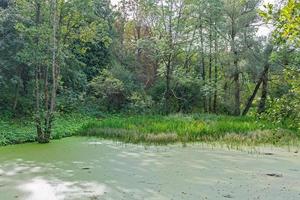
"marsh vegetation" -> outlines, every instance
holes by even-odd
[[[300,3],[296,0],[271,1],[263,0],[61,0],[0,0],[0,198],[33,200],[92,199],[225,199],[299,199],[299,187],[300,99]]]
[[[208,1],[190,0],[123,0],[111,2],[107,0],[45,0],[26,1],[20,0],[0,0],[0,141],[1,145],[36,141],[47,144],[52,138],[59,138],[76,134],[93,135],[130,142],[143,142],[158,143],[219,140],[226,141],[242,141],[246,143],[287,143],[296,139],[299,134],[300,117],[299,40],[299,2],[292,0],[285,1],[281,4],[272,4],[259,0],[242,1],[238,0],[212,0]],[[266,29],[270,23],[274,29]]]

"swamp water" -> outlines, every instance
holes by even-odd
[[[98,199],[113,200],[119,200],[123,199],[130,200],[176,200],[189,199],[194,200],[209,199],[232,199],[243,200],[249,199],[272,200],[295,200],[300,199],[300,157],[299,153],[282,149],[261,149],[261,154],[215,148],[213,149],[201,144],[190,144],[184,148],[179,145],[174,145],[154,147],[146,147],[139,145],[128,145],[100,139],[79,137],[73,137],[55,141],[47,145],[31,144],[14,145],[0,148],[0,200],[13,200],[17,199],[32,200],[94,200]]]

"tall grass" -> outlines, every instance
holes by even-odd
[[[187,142],[202,141],[209,142],[218,141],[238,143],[253,144],[269,143],[276,144],[284,144],[300,140],[299,139],[299,133],[295,132],[284,127],[277,126],[269,122],[260,120],[250,117],[237,117],[210,115],[183,115],[157,116],[117,116],[91,122],[84,125],[77,133],[78,135],[89,136],[100,136],[98,137],[120,140],[125,142],[138,143],[147,143],[162,144],[178,142]]]
[[[70,115],[60,115],[56,117],[53,128],[52,139],[57,139],[74,135],[87,136],[97,136],[103,138],[117,140],[130,143],[167,144],[167,143],[204,141],[205,142],[223,142],[227,144],[243,144],[247,145],[266,144],[287,144],[299,142],[300,135],[299,133],[284,127],[250,117],[237,117],[210,115],[178,115],[162,116],[158,115],[122,116],[110,116],[106,118],[98,119],[86,115],[76,114]],[[8,120],[0,119],[0,145],[16,144],[36,141],[36,132],[33,120]]]

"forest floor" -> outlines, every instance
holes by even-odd
[[[217,115],[203,115],[199,114],[189,115],[181,115],[183,114],[165,116],[155,115],[117,116],[108,116],[104,118],[98,118],[77,114],[72,115],[66,115],[58,116],[55,121],[53,130],[52,139],[58,139],[75,135],[86,136],[94,136],[102,138],[116,140],[128,143],[138,143],[162,145],[172,143],[204,142],[209,143],[223,143],[230,146],[243,145],[250,146],[264,144],[269,144],[281,146],[285,145],[294,145],[298,146],[300,143],[300,131],[292,130],[285,126],[264,121],[253,117],[236,117]],[[36,139],[35,129],[33,120],[0,120],[0,146],[30,142],[34,142]]]

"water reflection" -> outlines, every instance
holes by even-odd
[[[22,197],[20,199],[29,200],[72,200],[79,199],[77,200],[90,199],[97,200],[109,190],[104,184],[93,181],[72,181],[56,178],[56,176],[70,177],[74,175],[74,170],[68,169],[65,170],[56,166],[56,164],[44,163],[40,163],[38,164],[32,161],[24,161],[21,159],[15,159],[17,160],[5,162],[0,165],[0,193],[6,192],[10,199]],[[0,199],[2,199],[2,195],[0,195]]]
[[[244,152],[228,151],[221,149],[212,149],[195,145],[182,148],[180,146],[146,147],[139,145],[129,145],[103,140],[80,138],[68,138],[59,141],[55,141],[48,145],[43,146],[30,144],[0,148],[0,199],[7,200],[23,199],[28,200],[85,200],[97,199],[118,200],[122,199],[133,200],[139,200],[143,199],[150,200],[217,199],[232,197],[236,199],[262,199],[266,200],[287,199],[299,199],[300,171],[294,169],[300,169],[300,159],[292,154],[282,154],[278,152],[273,155],[255,155]],[[275,173],[284,174],[281,178],[266,177],[266,173]]]
[[[71,199],[69,200],[82,199],[86,199],[88,198],[93,199],[97,199],[101,197],[107,190],[106,186],[95,182],[73,182],[63,181],[58,179],[54,180],[47,180],[42,177],[37,177],[18,187],[20,190],[29,194],[26,198],[26,200],[64,200]]]

